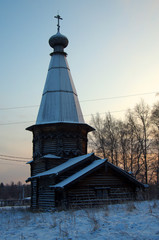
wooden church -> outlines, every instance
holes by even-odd
[[[60,33],[60,28],[59,21],[61,18],[58,14],[56,17],[58,21],[57,28],[57,33],[49,39],[49,43],[53,50],[50,63],[37,118],[35,125],[26,128],[33,133],[33,160],[29,162],[31,170],[31,176],[26,180],[31,182],[31,208],[34,210],[53,210],[59,208],[63,209],[102,205],[111,202],[136,199],[138,197],[140,190],[144,190],[144,185],[138,181],[128,173],[112,164],[106,159],[102,159],[98,157],[93,153],[87,153],[87,134],[95,129],[85,123],[83,117],[78,98],[67,61],[67,55],[64,50],[68,44],[68,39]]]

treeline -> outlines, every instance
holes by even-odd
[[[24,185],[19,181],[16,185],[13,181],[11,184],[6,184],[0,183],[0,200],[12,200],[16,199],[21,200],[25,198],[30,197],[30,185],[24,184]]]
[[[124,120],[120,120],[116,119],[108,112],[103,119],[98,113],[96,116],[92,116],[91,124],[97,131],[92,132],[90,136],[90,149],[96,152],[97,155],[104,158],[108,158],[109,161],[116,165],[133,174],[136,178],[144,183],[148,183],[159,184],[159,102],[155,103],[152,109],[143,101],[142,101],[132,109],[127,110]]]

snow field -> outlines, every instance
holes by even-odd
[[[20,240],[24,239],[31,240],[71,240],[88,240],[92,239],[105,240],[128,240],[159,240],[159,200],[156,201],[134,202],[106,206],[102,208],[98,209],[69,210],[69,211],[44,212],[32,213],[29,208],[15,207],[0,208],[0,240]]]

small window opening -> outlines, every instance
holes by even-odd
[[[98,199],[107,199],[109,194],[110,188],[100,187],[102,188],[99,187],[94,189],[96,190],[96,195]]]

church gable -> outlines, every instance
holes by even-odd
[[[50,186],[55,192],[56,196],[56,203],[58,207],[69,208],[79,207],[102,206],[109,203],[125,201],[134,200],[137,198],[137,194],[138,188],[144,189],[144,185],[139,183],[138,181],[134,182],[129,179],[118,172],[111,168],[106,160],[100,159],[102,160],[95,160],[95,162],[102,162],[97,166],[91,169],[91,163],[87,168],[83,169],[75,174],[64,180],[54,185]],[[64,196],[60,199],[59,196]]]
[[[122,174],[123,170],[119,168],[116,172],[116,167],[108,162],[107,159],[100,159],[93,155],[93,161],[90,161],[88,157],[85,161],[81,161],[81,165],[75,164],[71,165],[72,169],[65,166],[70,165],[66,162],[51,170],[52,172],[47,171],[37,175],[31,179],[34,183],[36,180],[37,187],[36,196],[34,200],[39,209],[50,209],[50,203],[48,204],[49,201],[52,202],[52,209],[57,207],[64,208],[84,207],[93,206],[102,206],[109,203],[125,201],[133,200],[137,199],[138,189],[144,189],[144,185],[136,180],[134,181],[133,177],[127,174]],[[87,166],[84,165],[87,163]]]

